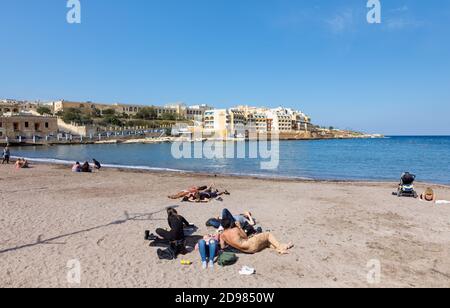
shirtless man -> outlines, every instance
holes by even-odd
[[[288,250],[295,246],[291,243],[287,244],[283,244],[279,243],[277,239],[270,233],[262,233],[249,238],[241,227],[240,223],[238,222],[233,223],[229,218],[222,219],[222,225],[224,228],[224,230],[220,237],[220,244],[223,249],[227,244],[236,249],[245,253],[254,254],[263,250],[269,248],[276,250],[280,254],[288,254]]]

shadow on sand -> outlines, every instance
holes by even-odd
[[[36,241],[32,243],[14,247],[0,250],[0,254],[2,254],[36,246],[41,245],[64,245],[65,243],[53,242],[55,241],[67,238],[73,236],[85,233],[104,228],[116,225],[119,225],[134,221],[147,221],[156,220],[152,216],[161,212],[165,212],[167,208],[151,213],[139,214],[129,214],[126,210],[124,213],[124,218],[105,224],[73,232],[69,233],[46,239],[42,239],[42,235],[39,235]]]

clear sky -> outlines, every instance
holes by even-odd
[[[382,0],[382,24],[367,24],[367,0],[81,0],[81,25],[68,24],[66,20],[66,0],[0,0],[1,25],[0,30],[0,97],[7,98],[53,100],[57,99],[148,104],[162,104],[178,101],[194,104],[204,103],[220,107],[245,104],[275,107],[282,105],[298,108],[311,115],[316,124],[389,134],[450,134],[450,0]]]

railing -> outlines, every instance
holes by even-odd
[[[145,129],[143,130],[127,130],[106,132],[102,132],[85,136],[78,135],[67,133],[58,133],[57,135],[35,136],[30,137],[20,136],[13,138],[6,137],[0,138],[0,144],[66,144],[89,143],[100,141],[113,140],[122,140],[131,139],[139,137],[141,138],[152,137],[158,138],[159,137],[163,137],[167,130],[159,129]]]

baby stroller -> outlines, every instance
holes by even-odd
[[[406,172],[402,174],[397,194],[398,197],[410,197],[417,198],[418,196],[417,192],[415,191],[414,186],[413,184],[416,178],[416,176],[408,172]]]

